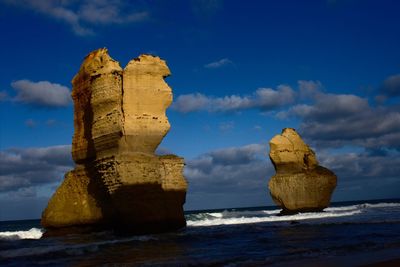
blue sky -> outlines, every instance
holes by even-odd
[[[38,218],[52,193],[62,180],[64,173],[73,167],[70,151],[73,128],[73,107],[70,97],[71,81],[86,54],[101,47],[107,47],[111,56],[125,66],[128,61],[142,53],[155,54],[166,60],[173,74],[166,80],[173,90],[174,102],[167,112],[172,128],[160,146],[159,151],[168,151],[186,158],[185,174],[190,184],[185,209],[198,209],[272,205],[266,184],[274,172],[268,157],[268,141],[285,127],[295,127],[316,152],[320,163],[336,172],[340,181],[333,197],[333,201],[400,197],[400,15],[399,1],[338,0],[292,1],[226,1],[210,0],[176,1],[125,1],[111,0],[77,1],[24,0],[20,1],[0,0],[0,53],[2,65],[0,79],[1,120],[0,139],[0,220]]]

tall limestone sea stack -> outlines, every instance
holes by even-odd
[[[283,209],[282,214],[311,211],[321,211],[329,205],[331,196],[336,186],[337,178],[333,172],[319,165],[314,152],[304,142],[295,130],[291,128],[285,128],[280,135],[274,136],[270,142],[270,158],[275,168],[276,174],[269,180],[269,188],[271,196],[275,203]]]
[[[171,127],[165,113],[172,100],[172,90],[163,79],[171,74],[165,61],[150,55],[142,55],[130,61],[124,69],[108,55],[106,48],[91,52],[85,59],[79,71],[72,81],[72,97],[74,101],[74,124],[75,130],[72,143],[72,157],[76,164],[75,169],[67,173],[63,182],[52,197],[42,215],[41,224],[50,232],[65,229],[79,229],[96,227],[112,227],[119,230],[137,233],[161,232],[180,228],[186,225],[183,210],[186,195],[187,183],[183,175],[184,159],[174,155],[156,156],[155,150]]]

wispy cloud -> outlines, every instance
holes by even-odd
[[[61,107],[68,106],[72,100],[70,94],[71,94],[70,90],[66,87],[56,83],[52,83],[48,81],[43,81],[35,82],[28,80],[19,80],[11,83],[12,88],[17,91],[17,95],[11,99],[15,101],[36,106],[51,107]]]
[[[400,96],[400,74],[396,74],[398,75],[393,75],[388,77],[383,83],[383,85],[381,89],[382,93],[387,96],[390,97]]]
[[[20,0],[22,1],[5,0],[5,2],[19,7],[28,8],[39,13],[63,22],[69,25],[72,29],[74,33],[81,36],[85,36],[94,34],[92,27],[93,26],[101,24],[120,24],[137,22],[142,21],[148,18],[148,13],[144,11],[135,11],[127,2],[116,0],[69,1],[37,0]]]
[[[32,128],[36,127],[37,123],[32,119],[29,119],[25,121],[25,125],[30,128]]]
[[[253,129],[257,131],[260,131],[264,129],[259,125],[254,125]]]
[[[50,126],[54,126],[58,123],[57,120],[53,119],[49,119],[46,121],[46,125],[52,127]]]
[[[192,0],[192,8],[195,15],[202,19],[212,16],[214,16],[217,12],[223,5],[223,0]]]
[[[209,63],[204,65],[205,68],[210,69],[215,69],[220,68],[226,66],[227,66],[235,64],[231,60],[227,58],[224,58],[217,61]]]
[[[219,128],[222,132],[226,132],[231,130],[234,129],[235,125],[233,121],[230,121],[226,122],[222,122],[219,124]]]
[[[179,112],[185,113],[197,111],[220,112],[231,112],[249,109],[257,109],[265,111],[281,107],[294,102],[295,98],[295,93],[291,87],[284,85],[279,85],[276,90],[269,88],[258,88],[252,95],[244,96],[233,95],[220,97],[207,96],[199,93],[183,95],[179,96],[172,106],[173,109]]]
[[[0,101],[4,101],[8,99],[8,93],[5,91],[0,91]]]

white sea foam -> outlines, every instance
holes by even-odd
[[[220,218],[224,215],[220,213],[208,213],[208,215],[215,217]]]
[[[225,211],[218,213],[203,213],[197,214],[193,217],[188,218],[187,225],[192,227],[201,226],[229,225],[240,224],[244,224],[266,222],[281,222],[302,221],[308,223],[325,223],[329,220],[330,223],[355,222],[359,220],[365,222],[369,220],[372,222],[379,220],[379,212],[387,212],[392,213],[391,209],[395,209],[400,212],[400,203],[384,203],[370,204],[367,203],[363,204],[339,207],[326,208],[324,212],[319,212],[301,213],[293,215],[276,216],[281,210],[242,211]],[[394,216],[391,221],[400,221],[400,216]]]
[[[188,226],[209,226],[220,225],[243,224],[264,222],[280,222],[295,221],[311,219],[315,219],[335,217],[348,216],[354,215],[359,213],[362,211],[355,210],[355,211],[336,213],[331,213],[327,212],[321,213],[301,213],[293,215],[281,216],[270,215],[263,217],[247,217],[241,216],[243,217],[229,218],[223,218],[208,219],[196,221],[187,221]]]
[[[380,208],[400,208],[400,203],[375,203],[377,204],[363,203],[365,204],[360,204],[347,206],[341,207],[330,207],[325,209],[325,211],[343,211],[359,209],[366,209],[371,208],[369,209]]]
[[[31,228],[30,230],[24,231],[10,231],[0,232],[0,240],[8,240],[27,239],[40,239],[43,233],[41,229],[35,228]]]

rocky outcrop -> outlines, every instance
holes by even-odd
[[[270,158],[275,168],[276,174],[269,180],[269,188],[273,201],[282,208],[284,213],[293,213],[303,211],[321,211],[329,205],[331,196],[336,186],[337,178],[333,172],[319,165],[314,152],[304,142],[295,130],[290,128],[284,128],[281,135],[277,135],[270,140]]]
[[[150,55],[142,55],[130,61],[123,71],[118,62],[109,57],[107,49],[99,49],[89,54],[85,59],[78,73],[72,80],[73,87],[72,96],[74,103],[74,124],[75,130],[72,143],[72,157],[76,164],[76,168],[66,174],[64,181],[52,197],[42,216],[41,224],[49,230],[65,227],[88,226],[111,226],[120,230],[138,233],[167,231],[184,227],[186,223],[183,212],[183,205],[185,201],[187,183],[183,175],[184,160],[174,155],[159,156],[155,155],[155,150],[171,127],[165,113],[172,100],[172,90],[163,79],[171,74],[164,60]]]

